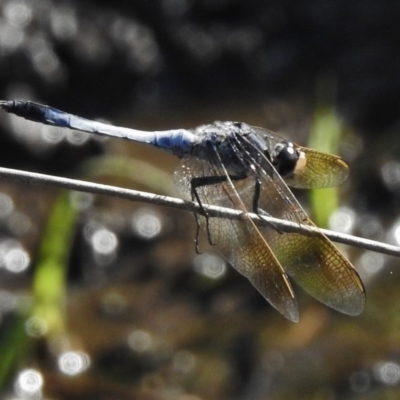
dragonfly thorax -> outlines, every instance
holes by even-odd
[[[227,167],[232,173],[240,175],[246,174],[249,168],[254,169],[255,165],[258,165],[271,173],[271,163],[280,176],[284,177],[294,173],[300,173],[305,166],[306,162],[306,158],[303,152],[298,150],[292,142],[285,140],[276,140],[278,136],[274,136],[270,133],[264,136],[260,133],[259,129],[240,122],[214,122],[213,124],[200,126],[194,132],[197,139],[192,147],[191,154],[201,159],[210,160],[210,154],[218,154],[219,161]],[[265,163],[268,159],[270,166]]]
[[[192,146],[191,154],[199,158],[209,160],[212,154],[217,154],[223,164],[229,166],[235,165],[238,169],[246,168],[241,159],[241,151],[250,152],[263,153],[265,149],[265,144],[263,148],[257,146],[263,142],[259,142],[256,147],[253,143],[249,144],[247,140],[240,140],[250,135],[254,132],[249,125],[237,122],[221,122],[217,121],[212,124],[201,126],[195,129],[194,134],[197,139]]]

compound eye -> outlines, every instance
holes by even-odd
[[[295,171],[297,162],[299,158],[299,154],[296,150],[291,142],[280,142],[275,148],[274,158],[272,163],[280,175],[284,176],[294,172]]]

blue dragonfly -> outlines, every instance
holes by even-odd
[[[181,162],[174,174],[174,180],[182,198],[197,202],[202,209],[203,203],[243,211],[243,220],[233,220],[217,216],[209,217],[203,208],[203,215],[196,215],[197,224],[204,229],[211,244],[215,244],[232,266],[249,280],[268,302],[293,323],[299,320],[298,306],[290,278],[315,298],[331,308],[348,315],[359,315],[365,307],[365,291],[361,280],[351,263],[346,259],[327,237],[314,229],[314,225],[288,187],[303,188],[321,188],[340,184],[348,177],[349,169],[347,164],[339,157],[299,146],[266,129],[255,127],[239,122],[217,122],[190,130],[180,129],[148,132],[110,125],[76,116],[51,107],[28,101],[0,101],[0,108],[15,115],[44,124],[146,143],[171,153],[180,158]],[[273,225],[257,226],[245,213],[252,212],[294,222],[307,229],[301,233],[283,233]]]

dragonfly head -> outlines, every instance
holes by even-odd
[[[284,140],[276,144],[273,154],[272,159],[272,163],[275,168],[280,175],[285,176],[297,172],[303,168],[304,168],[306,162],[304,153],[297,150],[292,142]]]

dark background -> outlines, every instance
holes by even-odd
[[[389,1],[314,1],[174,0],[98,1],[0,0],[0,97],[6,99],[31,99],[89,118],[101,118],[120,125],[150,130],[195,126],[215,120],[236,120],[267,127],[306,145],[318,106],[327,104],[342,124],[343,136],[339,150],[350,163],[352,175],[342,192],[341,201],[355,218],[354,234],[394,243],[400,208],[400,139],[399,130],[400,80],[400,3]],[[11,393],[20,373],[27,368],[36,368],[44,376],[43,393],[54,399],[278,399],[339,399],[398,398],[400,377],[399,261],[348,249],[350,259],[365,279],[368,295],[367,309],[361,317],[345,317],[320,305],[299,290],[301,323],[292,325],[271,309],[245,280],[229,268],[220,279],[207,278],[194,268],[194,219],[189,214],[99,197],[78,218],[69,260],[65,332],[70,348],[85,352],[91,359],[91,367],[72,379],[57,370],[57,352],[51,349],[51,334],[31,342],[6,379],[3,393]],[[107,167],[106,157],[142,159],[170,175],[178,161],[153,149],[123,142],[88,139],[79,145],[68,137],[46,142],[40,129],[31,125],[16,127],[15,120],[1,114],[1,166],[87,179],[88,160],[100,160],[94,165]],[[12,199],[16,211],[30,219],[30,228],[17,234],[2,220],[2,243],[11,238],[18,240],[31,257],[30,269],[22,275],[0,270],[6,293],[29,293],[43,233],[58,191],[1,181],[1,191]],[[118,254],[109,262],[97,260],[85,238],[85,230],[90,222],[106,227],[118,236]],[[148,170],[132,165],[135,172],[129,178],[108,173],[90,179],[122,186],[170,194],[163,174],[158,188],[146,183]],[[163,222],[163,234],[150,241],[134,233],[128,224],[133,215],[143,209],[155,211]],[[134,337],[144,340],[145,348],[139,351],[130,341]],[[2,324],[5,333],[10,325]]]

